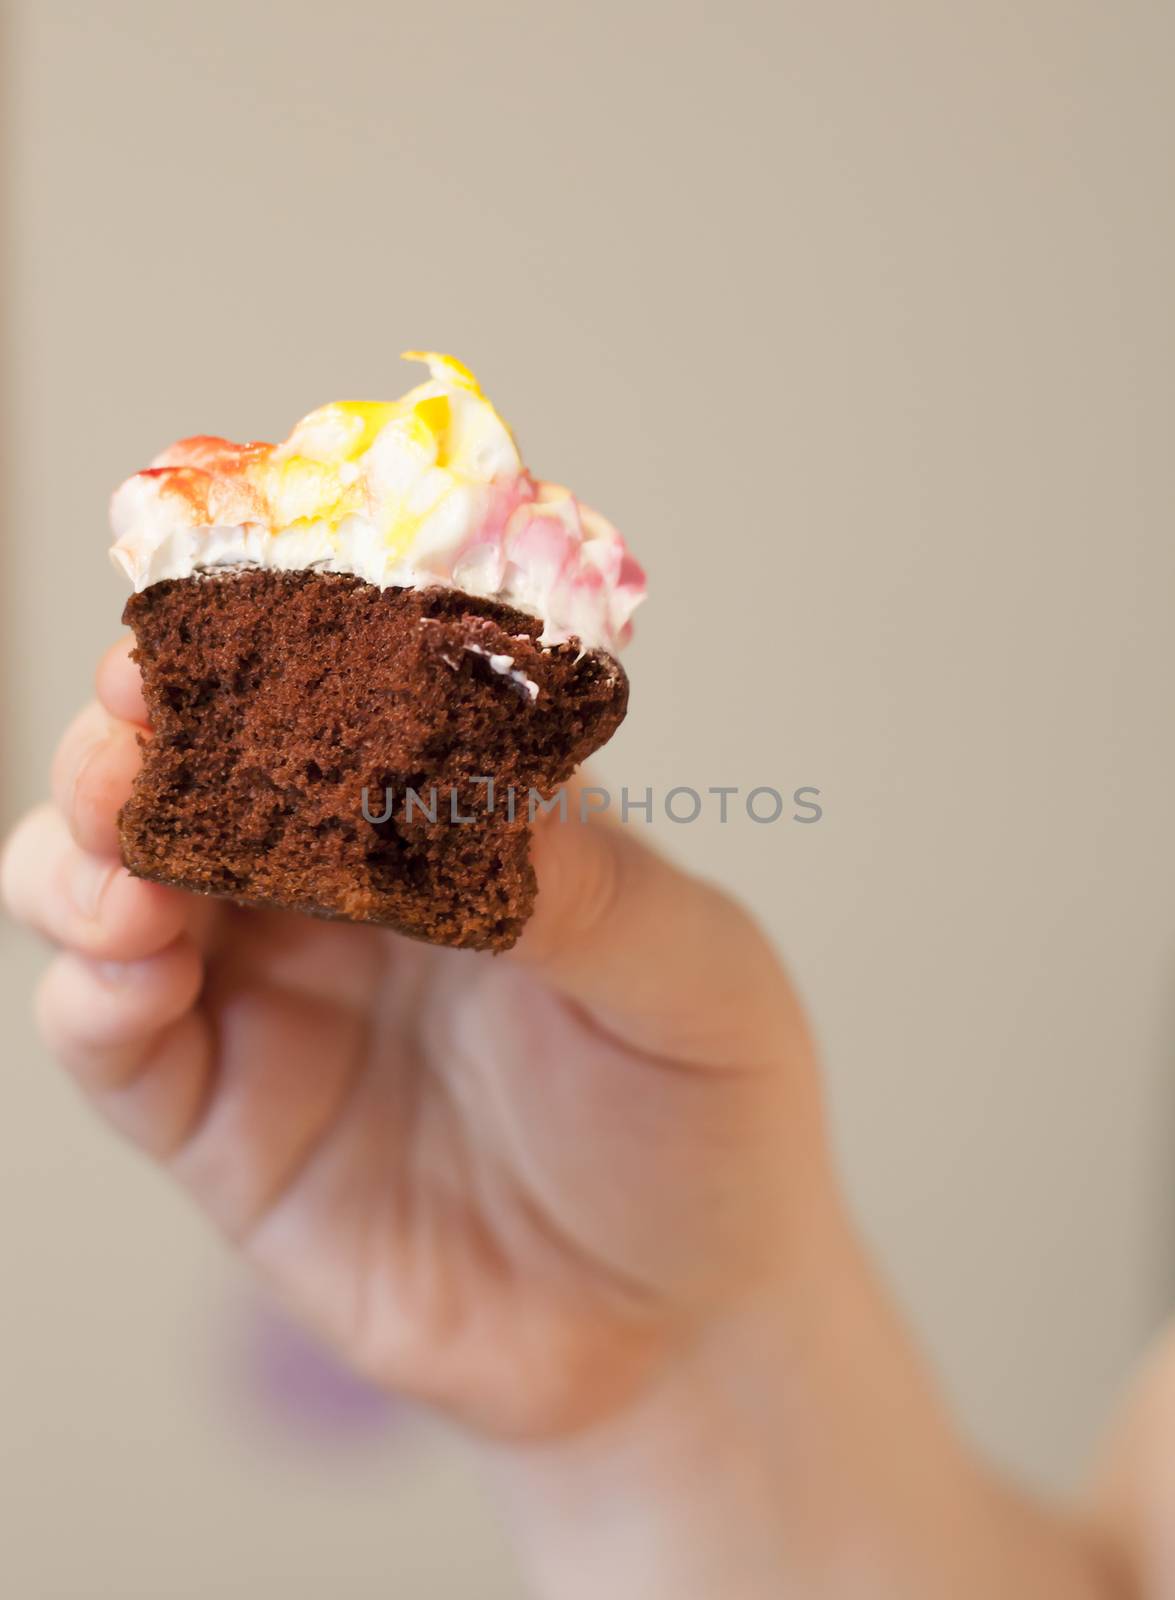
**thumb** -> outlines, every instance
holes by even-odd
[[[701,1066],[753,1066],[804,1031],[798,1004],[772,948],[750,915],[724,892],[675,865],[639,839],[632,827],[597,816],[581,822],[575,787],[571,787],[565,815],[557,811],[541,818],[534,831],[532,861],[539,885],[535,913],[508,959],[521,963],[628,1045]]]

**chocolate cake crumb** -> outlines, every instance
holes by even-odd
[[[158,582],[131,597],[122,618],[133,630],[152,730],[133,792],[118,818],[124,863],[134,875],[235,901],[388,926],[415,938],[450,946],[501,951],[514,944],[533,908],[537,886],[529,860],[529,792],[549,797],[618,728],[627,708],[628,680],[613,656],[568,644],[542,648],[539,622],[530,615],[447,588],[382,590],[348,574],[240,570]]]

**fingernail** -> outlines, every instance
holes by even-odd
[[[69,894],[75,909],[88,920],[96,920],[103,895],[118,867],[116,863],[80,851],[75,854],[69,869]]]

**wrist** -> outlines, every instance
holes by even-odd
[[[817,1600],[972,1598],[998,1593],[1010,1600],[1047,1593],[1059,1600],[1104,1600],[1118,1592],[1086,1535],[1004,1487],[963,1448],[921,1364],[885,1301],[848,1227],[813,1229],[814,1250],[783,1282],[768,1282],[701,1329],[630,1406],[585,1433],[543,1444],[493,1448],[488,1456],[492,1479],[515,1531],[535,1594],[545,1600],[679,1600]]]
[[[771,1461],[755,1436],[739,1424],[711,1367],[733,1318],[712,1324],[670,1358],[640,1394],[622,1410],[583,1432],[548,1442],[488,1446],[485,1455],[493,1486],[513,1529],[535,1595],[550,1600],[599,1600],[601,1594],[644,1600],[748,1600],[770,1591],[751,1585],[751,1573],[778,1571],[778,1499]],[[740,1319],[751,1311],[749,1306],[733,1314]]]
[[[604,1592],[619,1600],[711,1600],[719,1593],[727,1600],[781,1600],[780,1575],[795,1564],[797,1538],[804,1538],[803,1441],[792,1430],[814,1431],[802,1415],[812,1400],[799,1377],[817,1347],[822,1286],[841,1272],[847,1240],[834,1206],[811,1206],[800,1254],[789,1250],[786,1276],[764,1278],[685,1337],[633,1401],[592,1428],[547,1442],[487,1446],[484,1455],[492,1483],[515,1533],[536,1595],[548,1600],[596,1600]]]

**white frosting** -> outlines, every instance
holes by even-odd
[[[466,643],[463,647],[467,652],[475,654],[487,659],[489,666],[494,672],[507,677],[525,690],[532,702],[537,700],[540,692],[539,685],[535,682],[523,671],[514,667],[513,663],[514,659],[511,655],[490,653],[477,643]]]
[[[526,473],[509,431],[466,370],[449,358],[432,356],[432,378],[396,402],[330,404],[307,416],[281,446],[237,445],[211,437],[181,441],[117,490],[112,500],[113,558],[138,591],[160,581],[233,567],[349,573],[381,588],[444,585],[515,607],[542,620],[545,645],[577,638],[582,648],[619,649],[644,590],[644,578],[614,527],[560,486],[535,482]]]

